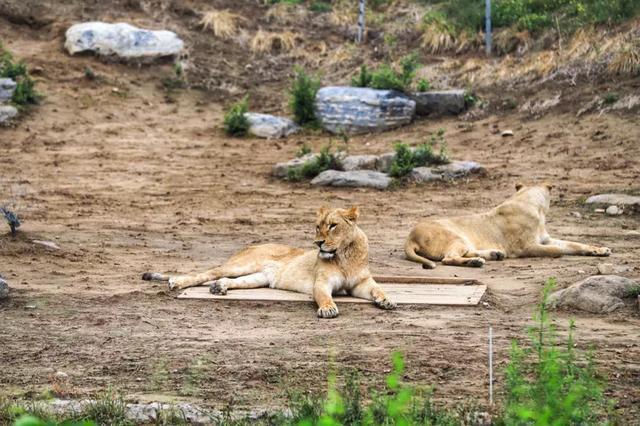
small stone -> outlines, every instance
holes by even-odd
[[[0,300],[6,299],[9,295],[10,289],[7,282],[4,279],[0,278]]]
[[[625,194],[608,193],[606,194],[601,194],[589,197],[585,202],[587,204],[600,204],[615,205],[620,206],[633,205],[640,206],[640,196],[637,196]]]
[[[65,380],[69,377],[67,373],[61,371],[57,371],[54,375],[54,376],[56,379]]]
[[[611,275],[614,273],[614,269],[613,264],[607,263],[597,264],[597,270],[599,275]]]
[[[514,136],[514,134],[512,130],[506,130],[501,133],[502,138],[503,137],[510,137]]]
[[[623,298],[627,297],[640,287],[640,283],[631,279],[615,275],[595,275],[578,282],[565,289],[555,292],[550,296],[549,300],[552,306],[557,307],[565,307],[583,310],[593,313],[607,313],[612,312],[624,306]]]
[[[622,214],[622,210],[616,206],[615,205],[611,205],[613,206],[610,206],[605,210],[606,214],[613,216],[616,215]]]
[[[304,164],[317,158],[318,155],[311,153],[298,158],[293,159],[286,162],[277,163],[272,170],[272,174],[277,177],[282,178],[286,178],[288,174],[289,169],[294,169],[301,168]]]
[[[347,187],[370,187],[380,189],[386,189],[391,184],[392,180],[388,175],[380,172],[368,170],[344,171],[330,170],[326,170],[314,178],[311,182],[312,185],[324,186]]]
[[[18,110],[14,107],[10,105],[0,105],[0,124],[6,122],[17,115],[18,114]]]
[[[341,162],[341,167],[343,171],[364,170],[376,170],[379,157],[374,155],[351,155],[345,157]]]
[[[605,209],[599,208],[597,208],[593,211],[596,213],[605,213]]]
[[[433,168],[427,167],[417,167],[412,170],[409,174],[409,179],[417,183],[422,183],[441,180],[443,179],[443,175],[438,173],[434,173]]]
[[[376,165],[376,170],[387,173],[390,170],[391,166],[395,159],[395,152],[389,152],[378,156],[378,161]]]
[[[438,166],[433,168],[434,173],[442,174],[445,179],[454,179],[466,176],[472,174],[485,174],[486,170],[483,166],[473,161],[452,161],[446,165]]]
[[[6,102],[12,99],[13,94],[17,85],[15,81],[9,78],[0,78],[0,103]]]
[[[36,309],[36,305],[31,304],[29,305],[25,305],[25,309]]]
[[[300,131],[300,127],[291,120],[284,117],[279,117],[267,114],[255,113],[249,113],[244,114],[250,124],[249,133],[256,136],[270,139],[275,138],[283,138]]]
[[[582,218],[582,214],[580,212],[574,211],[570,213],[571,215],[572,216],[578,219],[581,219]]]

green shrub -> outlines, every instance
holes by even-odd
[[[316,0],[318,1],[313,1],[309,7],[309,10],[319,13],[324,13],[331,12],[332,8],[330,3],[326,1],[322,1]]]
[[[250,126],[249,122],[244,114],[248,111],[248,96],[245,96],[241,101],[233,105],[229,111],[224,115],[224,125],[225,133],[230,136],[242,136],[246,134]]]
[[[614,92],[609,92],[605,94],[604,94],[602,98],[603,103],[606,105],[611,105],[617,102],[619,98],[618,94]]]
[[[576,351],[573,336],[575,325],[571,320],[566,343],[563,348],[556,345],[556,331],[548,312],[548,298],[556,283],[554,279],[549,279],[544,287],[541,301],[534,317],[537,324],[528,330],[530,344],[524,347],[515,342],[512,343],[509,362],[505,372],[506,393],[503,417],[504,424],[515,425],[588,425],[605,424],[609,406],[603,395],[603,385],[596,375],[592,356],[581,357]]]
[[[352,77],[351,83],[353,87],[368,87],[371,85],[372,75],[368,70],[366,65],[361,65],[359,73],[356,76]]]
[[[314,127],[318,125],[315,113],[315,98],[320,86],[320,80],[315,76],[308,75],[302,68],[296,67],[295,72],[295,76],[291,84],[290,93],[290,107],[294,116],[294,121],[299,124]]]
[[[411,54],[404,57],[400,60],[400,70],[396,70],[388,64],[384,64],[380,66],[375,70],[369,72],[365,65],[361,66],[359,73],[352,78],[352,86],[357,87],[368,87],[381,90],[394,90],[404,92],[409,91],[419,65],[416,54]]]
[[[440,129],[436,134],[432,135],[429,143],[424,143],[412,149],[406,144],[399,142],[394,145],[396,154],[390,168],[389,173],[392,177],[399,178],[403,177],[410,173],[414,168],[429,165],[436,165],[447,164],[449,161],[447,153],[447,146],[444,137],[444,130]],[[433,146],[440,143],[440,151],[438,155],[433,153]]]
[[[416,88],[418,92],[425,92],[431,89],[430,84],[426,79],[422,78],[418,81]]]
[[[287,172],[287,179],[291,181],[300,181],[304,179],[311,179],[326,170],[335,169],[339,169],[339,163],[336,154],[332,152],[332,148],[330,144],[322,148],[318,156],[313,159],[306,162],[300,167],[296,167],[290,168]]]
[[[10,78],[16,82],[16,87],[12,97],[12,103],[21,107],[33,104],[37,104],[39,100],[39,96],[35,89],[35,82],[30,76],[26,65],[22,62],[14,62],[12,55],[7,51],[3,47],[0,43],[0,78]]]
[[[309,154],[312,152],[311,147],[310,147],[305,143],[303,143],[295,155],[299,158]]]

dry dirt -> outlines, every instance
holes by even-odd
[[[511,260],[490,263],[483,269],[443,267],[428,272],[403,259],[401,247],[408,230],[419,218],[459,214],[487,209],[513,193],[516,181],[555,183],[549,225],[553,236],[612,247],[610,262],[636,268],[629,276],[640,277],[639,216],[607,217],[581,205],[583,197],[605,191],[640,192],[640,122],[637,115],[591,114],[575,119],[575,111],[558,111],[533,121],[515,113],[486,117],[470,124],[459,119],[423,120],[395,132],[350,138],[350,153],[382,153],[396,140],[417,143],[444,127],[452,158],[478,161],[487,167],[489,176],[453,183],[406,187],[390,191],[325,189],[279,181],[269,177],[272,164],[293,157],[303,141],[318,149],[329,141],[328,136],[309,133],[282,141],[225,138],[220,128],[222,106],[200,91],[179,91],[168,99],[158,80],[172,71],[170,65],[138,68],[121,64],[104,64],[91,57],[69,58],[61,49],[61,38],[45,36],[0,20],[0,34],[8,48],[39,70],[37,76],[44,101],[13,127],[0,129],[1,197],[13,196],[24,223],[18,238],[0,235],[0,271],[13,287],[12,298],[0,304],[0,389],[9,395],[33,397],[52,387],[58,394],[81,397],[111,385],[133,400],[185,400],[219,408],[231,403],[238,407],[273,407],[283,403],[286,388],[322,391],[331,366],[360,369],[366,381],[379,384],[390,367],[389,354],[398,349],[407,355],[407,381],[435,385],[437,397],[450,403],[474,397],[483,405],[487,395],[487,328],[493,325],[498,371],[504,367],[511,339],[522,338],[545,279],[556,276],[561,288],[594,273],[601,259],[580,257]],[[367,305],[344,305],[336,320],[318,320],[312,304],[191,301],[177,300],[161,285],[140,281],[141,272],[149,270],[188,272],[215,265],[246,244],[275,242],[311,247],[315,209],[324,204],[339,206],[355,204],[362,207],[361,226],[370,237],[372,270],[376,273],[476,277],[489,284],[485,307],[405,307],[389,313]],[[620,313],[596,316],[577,312],[557,312],[557,323],[564,331],[570,317],[576,319],[578,347],[596,349],[596,357],[623,418],[630,423],[640,415],[640,315],[631,304]],[[30,239],[53,240],[62,248],[56,251],[32,244]],[[57,370],[69,374],[69,382],[60,386],[52,377]],[[84,67],[91,67],[100,78],[94,82],[84,79]],[[513,129],[515,137],[503,139],[494,130]],[[504,388],[500,373],[495,388]]]

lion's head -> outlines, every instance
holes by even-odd
[[[351,243],[357,235],[357,228],[356,221],[359,216],[359,211],[358,207],[352,207],[348,209],[331,209],[322,207],[318,210],[316,224],[316,234],[314,242],[319,248],[319,252],[318,256],[322,259],[327,260],[333,259],[338,251]]]

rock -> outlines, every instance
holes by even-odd
[[[605,209],[598,208],[593,211],[596,213],[605,213]]]
[[[506,130],[501,133],[502,138],[503,137],[510,137],[514,136],[514,134],[512,130]]]
[[[623,206],[629,205],[640,206],[640,196],[636,196],[625,194],[608,193],[606,194],[602,194],[589,197],[585,202],[587,204],[603,204]]]
[[[61,248],[54,242],[50,241],[36,240],[32,240],[33,243],[36,244],[55,250],[59,250]]]
[[[632,296],[640,287],[640,283],[625,277],[614,275],[598,275],[589,277],[562,290],[553,293],[549,299],[552,306],[557,307],[567,307],[587,311],[593,313],[607,313],[612,312],[624,306],[623,298]]]
[[[126,23],[118,23],[114,24],[101,22],[87,22],[71,26],[66,32],[65,48],[72,55],[80,52],[91,51],[102,56],[116,56],[123,59],[152,59],[178,55],[184,47],[183,41],[174,33],[170,31],[154,31],[138,28]]]
[[[390,152],[381,155],[378,157],[378,161],[376,165],[376,170],[384,172],[388,172],[390,169],[392,164],[395,159],[395,152]]]
[[[466,176],[470,174],[482,174],[486,173],[486,169],[479,164],[473,161],[453,161],[445,165],[433,167],[433,172],[442,175],[444,179],[454,179]]]
[[[245,113],[245,116],[248,120],[250,124],[249,133],[259,137],[268,138],[280,138],[288,136],[299,131],[300,127],[296,125],[293,121],[287,118],[258,113]]]
[[[8,298],[10,290],[8,284],[4,279],[0,278],[0,300],[2,300]]]
[[[326,170],[314,178],[311,182],[312,185],[324,186],[347,187],[370,187],[380,189],[385,189],[391,184],[392,180],[389,176],[381,172],[368,170],[344,171],[330,170]]]
[[[434,173],[433,168],[429,167],[417,167],[412,170],[409,174],[409,179],[418,183],[422,183],[434,181],[443,179],[443,175],[438,173]]]
[[[582,218],[582,214],[580,212],[574,211],[570,213],[570,215],[578,219],[581,219]]]
[[[15,81],[9,78],[0,78],[0,103],[6,102],[12,99],[13,94],[17,85]]]
[[[465,90],[444,90],[442,91],[435,91],[419,92],[411,94],[411,98],[416,102],[416,115],[420,116],[433,115],[444,115],[451,114],[456,115],[466,110],[465,95]]]
[[[404,94],[396,91],[351,87],[324,87],[317,92],[315,103],[317,116],[326,130],[332,133],[338,133],[357,134],[384,131],[411,123],[415,111],[416,103]]]
[[[272,170],[272,174],[277,177],[282,178],[286,178],[288,174],[288,169],[293,169],[300,168],[307,162],[315,159],[319,155],[311,153],[298,158],[293,159],[286,162],[277,163]]]
[[[623,213],[622,209],[621,209],[614,205],[610,206],[605,210],[606,214],[613,216],[618,215]]]
[[[634,267],[618,265],[614,265],[610,263],[602,263],[597,265],[597,270],[599,275],[611,275],[624,273],[633,271]]]
[[[14,107],[10,105],[0,105],[0,124],[6,122],[17,115],[18,114],[18,110]]]
[[[374,155],[353,155],[347,156],[341,160],[341,166],[342,170],[346,171],[363,170],[376,170],[379,157]]]

